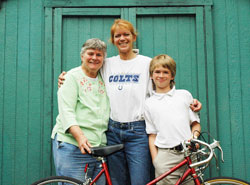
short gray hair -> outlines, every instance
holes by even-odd
[[[88,39],[83,45],[81,49],[80,55],[82,56],[88,49],[97,49],[103,52],[105,58],[107,55],[107,46],[104,41],[101,40],[97,38],[90,38],[92,39]]]

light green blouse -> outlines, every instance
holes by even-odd
[[[106,145],[106,141],[107,143],[105,132],[107,129],[108,122],[110,110],[109,105],[109,101],[106,92],[105,86],[100,74],[99,73],[96,79],[87,77],[80,66],[70,70],[65,76],[65,80],[63,85],[58,91],[58,104],[59,114],[56,119],[56,124],[53,129],[51,137],[54,138],[57,133],[57,140],[69,143],[78,146],[78,144],[74,137],[67,131],[71,126],[76,125],[80,126],[84,134],[88,139],[92,146],[101,146]]]

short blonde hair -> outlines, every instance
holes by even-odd
[[[113,45],[114,43],[114,34],[116,29],[118,28],[122,28],[126,29],[130,31],[135,38],[137,35],[137,33],[132,23],[126,20],[122,19],[115,19],[115,20],[112,26],[111,27],[110,33],[111,37],[110,40]]]
[[[150,73],[151,78],[156,67],[163,66],[161,67],[167,68],[169,69],[172,75],[172,77],[176,78],[175,77],[176,73],[176,63],[173,58],[165,54],[161,54],[156,56],[151,60],[150,67],[149,71]],[[173,80],[171,80],[170,84],[170,88],[174,88],[173,87],[175,84],[174,78]]]

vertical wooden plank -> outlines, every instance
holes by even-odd
[[[192,16],[186,16],[188,15],[184,16],[178,16],[178,23],[177,21],[178,27],[178,41],[179,59],[180,60],[176,61],[179,67],[178,68],[178,72],[180,76],[180,82],[178,86],[183,89],[190,90],[188,91],[192,92],[191,89],[192,85],[191,84],[192,81],[191,77],[191,58],[190,53],[194,52],[196,51],[190,51],[191,46],[190,43],[190,27],[191,25],[195,26],[194,21],[192,24]]]
[[[190,34],[189,43],[190,41],[190,49],[191,53],[190,54],[191,70],[189,75],[191,76],[191,82],[190,87],[193,97],[197,99],[198,97],[198,72],[197,68],[199,60],[198,62],[196,52],[197,52],[196,45],[196,27],[194,26],[195,24],[195,18],[193,18],[192,23],[189,28]],[[203,124],[202,122],[201,124]]]
[[[134,28],[138,31],[137,29],[136,16],[136,8],[121,8],[121,18],[127,20],[133,24]],[[134,41],[134,48],[138,48],[137,44],[137,40],[135,43]]]
[[[244,179],[250,182],[250,149],[249,145],[250,137],[249,121],[250,105],[250,72],[249,66],[250,52],[250,23],[249,25],[250,19],[250,1],[246,0],[244,1],[238,1],[238,16],[239,26],[238,24],[240,46],[239,47],[240,55],[240,60],[241,64],[240,67],[241,73],[241,77],[242,99],[242,115],[244,139],[245,159],[245,163],[241,165],[245,165],[246,171]]]
[[[4,162],[3,153],[3,136],[4,132],[3,128],[4,122],[4,87],[5,61],[5,56],[6,32],[5,33],[6,25],[6,20],[5,22],[6,15],[6,11],[5,4],[2,3],[0,11],[0,35],[3,37],[0,37],[0,157],[0,171],[1,169],[0,176],[0,185],[4,185],[2,184],[3,180],[3,160]]]
[[[203,14],[203,7],[197,7],[196,10],[196,31],[197,35],[196,39],[197,50],[198,72],[198,97],[199,101],[203,104],[202,108],[200,116],[201,116],[202,132],[207,132],[213,137],[215,133],[210,132],[209,120],[208,116],[207,91],[207,78],[206,63],[205,44],[205,39],[204,26],[205,26]],[[211,161],[210,164],[210,168],[206,169],[205,176],[207,177],[211,176],[211,170],[212,172],[216,168],[215,161]],[[209,137],[205,134],[204,136],[207,142],[212,142],[212,138]]]
[[[133,25],[135,29],[137,29],[136,20],[136,8],[129,8],[128,13],[128,21],[130,21]],[[134,43],[134,48],[138,49],[137,48],[137,39]]]
[[[103,28],[104,22],[103,18],[98,17],[95,17],[91,18],[91,35],[92,39],[94,37],[102,39],[104,38],[103,32]]]
[[[107,45],[107,56],[109,57],[117,55],[117,49],[110,41],[110,36],[111,38],[110,31],[111,27],[115,19],[120,18],[120,17],[115,16],[113,17],[105,17],[105,24],[103,26],[104,38],[103,38]]]
[[[199,7],[197,8],[196,9],[196,40],[197,52],[196,50],[197,56],[198,66],[198,98],[201,103],[202,101],[203,107],[201,111],[201,116],[202,130],[205,131],[209,131],[208,128],[207,124],[208,124],[207,104],[207,100],[206,87],[207,89],[206,82],[206,75],[205,56],[205,42],[204,37],[205,39],[204,32],[204,24],[203,19],[204,21],[203,14],[203,8]]]
[[[80,33],[79,32],[78,48],[77,47],[79,55],[78,56],[79,60],[77,61],[79,62],[81,61],[80,56],[80,50],[82,46],[85,42],[88,39],[86,38],[91,38],[90,22],[90,18],[84,16],[84,17],[79,18],[79,24],[78,28]]]
[[[136,29],[137,26],[136,23],[136,8],[129,8],[128,15],[128,21],[130,21]]]
[[[42,119],[41,117],[42,115],[42,58],[43,60],[42,53],[43,50],[42,45],[42,30],[44,14],[42,0],[38,1],[34,1],[30,0],[30,14],[32,15],[30,18],[30,62],[29,67],[30,65],[29,71],[30,69],[29,78],[29,109],[28,120],[29,118],[28,127],[29,136],[28,145],[28,181],[31,182],[36,180],[40,177],[42,166],[41,168],[42,162],[42,124],[41,126]]]
[[[127,20],[129,20],[129,8],[121,8],[121,18]]]
[[[244,178],[246,172],[245,165],[238,165],[241,164],[245,164],[244,149],[244,143],[242,111],[242,101],[241,84],[240,71],[240,67],[239,34],[238,15],[237,8],[237,4],[235,0],[226,0],[226,9],[227,31],[230,36],[227,38],[228,46],[228,61],[229,77],[228,75],[229,80],[229,84],[230,108],[231,128],[232,130],[231,134],[232,140],[232,144],[233,176],[240,178]]]
[[[17,101],[16,108],[18,110],[16,113],[16,131],[15,162],[16,160],[15,169],[15,184],[28,184],[27,180],[28,166],[27,167],[28,161],[28,139],[29,135],[27,131],[29,130],[28,124],[29,120],[28,116],[29,112],[26,110],[29,110],[29,73],[30,57],[29,59],[30,53],[30,1],[19,1],[18,6],[18,29],[17,52],[18,50],[17,57],[17,93],[16,97]]]
[[[179,58],[178,41],[179,37],[178,36],[178,28],[179,28],[177,23],[178,17],[175,15],[167,15],[165,22],[166,28],[165,27],[166,35],[166,41],[165,39],[166,47],[166,54],[167,54],[173,58],[177,63],[177,71],[175,79],[176,84],[176,88],[179,88],[180,80],[180,75],[181,75],[179,71]]]
[[[198,97],[199,101],[203,104],[202,109],[200,113],[201,120],[200,120],[202,128],[202,132],[207,132],[211,134],[212,137],[215,134],[210,132],[209,127],[208,111],[207,96],[207,90],[206,92],[207,86],[207,81],[206,77],[207,77],[206,69],[206,65],[205,44],[205,39],[204,26],[203,7],[197,7],[196,10],[196,42],[197,50],[196,52],[198,64],[197,66],[198,72]],[[210,164],[210,168],[207,169],[204,176],[209,177],[211,174],[211,170],[213,170],[216,168],[214,162],[213,160]],[[206,140],[206,141],[210,142],[211,141],[209,137],[205,134],[204,136]]]
[[[224,152],[225,153],[224,158],[225,163],[223,163],[220,167],[221,174],[225,176],[232,176],[232,147],[231,149],[232,144],[231,129],[230,123],[229,96],[229,81],[228,77],[229,75],[228,70],[228,66],[227,62],[228,58],[227,43],[227,39],[226,16],[227,16],[225,6],[226,8],[225,0],[221,1],[217,1],[213,7],[214,13],[213,11],[214,16],[213,23],[214,27],[215,53],[216,58],[215,59],[216,83],[216,88],[217,98],[216,105],[218,112],[217,116],[218,122],[219,139]]]
[[[80,50],[78,45],[79,43],[79,39],[80,35],[82,35],[84,31],[84,29],[88,29],[85,27],[79,29],[79,19],[81,19],[82,18],[72,17],[63,17],[62,32],[62,62],[62,69],[63,71],[67,71],[74,67],[78,66],[81,64],[80,55]]]
[[[152,19],[153,19],[153,23],[152,28],[154,31],[153,30],[153,35],[150,37],[153,37],[153,43],[154,47],[153,54],[155,56],[161,54],[166,53],[166,42],[165,44],[166,36],[166,32],[165,27],[166,29],[165,21],[165,17],[163,16],[153,16]]]
[[[151,25],[153,25],[153,21],[152,17],[147,17],[139,16],[141,17],[137,17],[137,24],[138,38],[137,36],[138,47],[140,54],[151,57],[155,56],[154,55],[153,34],[153,30]]]
[[[218,130],[216,113],[216,109],[215,102],[216,104],[215,89],[215,78],[214,63],[213,42],[212,25],[211,10],[211,6],[205,6],[205,19],[206,47],[207,67],[207,93],[208,99],[207,97],[208,103],[208,115],[209,127],[210,133],[213,133],[213,138],[214,136],[217,140],[218,138]],[[212,169],[211,171],[211,175],[214,176],[218,176],[219,172],[216,170]],[[217,153],[217,157],[219,154],[221,153]]]
[[[53,124],[54,120],[52,120],[53,115],[52,111],[53,111],[52,107],[53,99],[53,94],[52,88],[53,90],[53,83],[52,85],[53,79],[53,70],[52,47],[53,42],[52,29],[52,8],[45,8],[45,37],[44,48],[45,52],[44,63],[44,72],[43,70],[44,77],[43,75],[44,83],[43,89],[44,95],[44,106],[43,104],[44,111],[43,118],[44,116],[43,127],[43,131],[44,129],[43,136],[43,171],[42,175],[43,177],[47,177],[52,175],[52,169],[53,164],[51,146],[51,140],[50,138]]]
[[[80,33],[79,32],[78,46],[79,50],[88,38],[91,38],[91,32],[90,28],[91,28],[90,20],[91,22],[90,18],[83,16],[85,17],[80,17],[79,20],[79,24],[78,28]],[[79,61],[80,59],[80,55],[79,56]],[[78,52],[80,53],[80,51]]]
[[[6,184],[11,185],[15,184],[15,165],[16,163],[15,158],[15,154],[16,118],[16,76],[17,68],[16,70],[17,54],[17,1],[13,0],[6,3],[6,41],[4,46],[5,48],[4,83],[4,87],[3,98],[4,105],[3,131],[4,133],[2,139],[3,144],[2,169],[2,184],[4,185]]]
[[[57,85],[57,81],[58,77],[62,70],[61,62],[62,42],[62,9],[60,8],[58,8],[54,10],[54,36],[53,54],[54,58],[53,65],[54,63],[53,74],[53,98],[53,120],[56,120],[56,117],[58,113],[57,96],[57,89],[58,89]]]

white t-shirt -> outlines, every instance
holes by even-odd
[[[176,90],[174,86],[169,92],[164,94],[154,93],[151,97],[146,100],[145,106],[145,110],[146,130],[148,134],[157,134],[156,139],[154,144],[160,148],[171,148],[179,145],[182,141],[190,139],[192,136],[190,125],[195,121],[200,122],[198,114],[192,111],[190,107],[189,107],[193,100],[191,93],[186,90]]]
[[[122,60],[119,55],[106,59],[101,71],[102,76],[105,83],[108,97],[109,97],[111,110],[110,114],[110,118],[115,121],[122,122],[130,122],[134,121],[143,120],[144,106],[146,98],[152,91],[152,85],[151,81],[149,77],[149,67],[151,58],[137,54],[136,58],[129,60]]]

